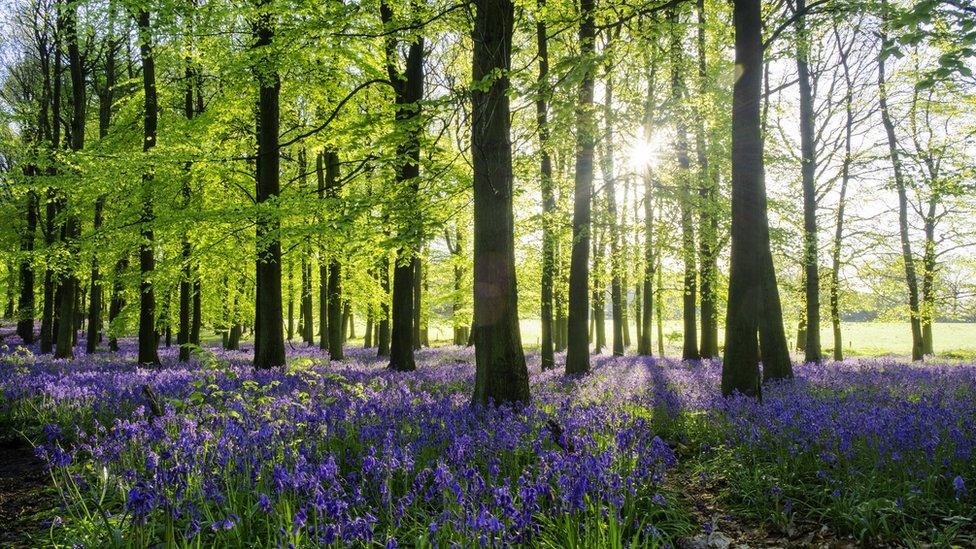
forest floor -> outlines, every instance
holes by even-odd
[[[538,369],[538,354],[528,353],[537,416],[505,416],[525,449],[536,434],[564,426],[575,444],[564,448],[560,433],[542,438],[536,471],[560,470],[570,477],[599,463],[605,443],[618,454],[611,473],[634,479],[647,490],[633,527],[665,532],[674,549],[803,547],[822,548],[976,545],[976,518],[969,494],[974,473],[976,410],[971,395],[976,383],[976,365],[949,361],[914,366],[901,359],[858,359],[822,365],[797,365],[797,383],[768,386],[762,402],[718,397],[720,362],[683,363],[672,359],[596,356],[590,376],[576,380]],[[453,448],[472,448],[444,453],[439,437],[403,439],[404,456],[422,456],[425,449],[437,449],[451,474],[461,474],[473,453],[496,456],[504,439],[470,427],[486,419],[464,406],[474,374],[473,355],[468,348],[446,347],[419,351],[417,373],[390,373],[372,351],[350,346],[345,361],[333,363],[318,348],[290,347],[290,367],[280,372],[254,373],[248,353],[208,349],[193,366],[176,364],[175,349],[161,349],[165,365],[156,371],[133,367],[134,342],[126,339],[123,353],[82,356],[66,364],[19,349],[9,327],[0,326],[0,543],[0,547],[100,546],[99,520],[79,518],[76,501],[63,502],[44,463],[62,461],[56,479],[70,472],[84,481],[99,483],[96,469],[84,466],[91,459],[60,437],[96,420],[89,402],[102,402],[103,421],[140,416],[146,404],[139,386],[152,386],[171,413],[165,421],[185,423],[214,440],[234,440],[237,417],[253,422],[247,444],[234,447],[243,456],[281,449],[282,442],[314,439],[319,431],[288,430],[308,423],[308,416],[337,433],[340,427],[358,435],[333,441],[343,448],[343,475],[366,464],[354,459],[368,448],[384,448],[385,433],[435,432]],[[127,448],[111,465],[119,471],[149,467],[137,447],[149,438],[128,441],[111,428],[90,439],[104,448]],[[196,478],[218,466],[215,444],[194,443],[181,459],[193,465]],[[254,507],[246,497],[269,487],[244,483],[234,488],[235,499],[210,500],[201,491],[196,502],[245,501],[233,516],[257,521],[266,515],[241,513]],[[651,464],[627,470],[626,451],[636,450],[635,436],[641,436],[640,457],[666,450]],[[220,547],[226,527],[210,518],[199,539]],[[924,460],[920,445],[934,432],[944,464]],[[539,525],[546,546],[564,546],[559,526]],[[500,479],[517,478],[525,472],[523,461],[502,461]],[[580,524],[580,533],[608,528],[607,521],[594,514]],[[126,504],[128,486],[113,486],[109,495],[115,510]],[[181,448],[182,434],[152,440],[157,449]],[[839,449],[844,439],[856,442],[841,464],[827,450]],[[422,525],[432,519],[419,507],[408,509]],[[659,476],[635,476],[667,462]],[[357,511],[384,512],[367,500]],[[38,458],[28,440],[42,441]],[[130,421],[132,426],[152,427],[153,421]],[[249,544],[273,546],[273,537]],[[343,503],[356,499],[343,493],[336,498]],[[905,476],[906,463],[920,472]],[[373,486],[361,478],[353,484]]]

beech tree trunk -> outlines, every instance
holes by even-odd
[[[555,368],[554,355],[553,326],[553,292],[555,264],[555,238],[553,225],[556,205],[553,189],[552,164],[549,152],[548,99],[550,94],[547,26],[545,20],[545,0],[538,0],[539,18],[536,24],[537,47],[539,59],[539,71],[537,81],[536,114],[540,151],[540,181],[542,196],[542,263],[541,288],[541,369],[546,370]]]
[[[887,35],[888,5],[886,0],[882,0],[881,51],[878,62],[879,105],[883,125],[885,129],[898,197],[899,230],[908,294],[912,343],[911,356],[914,361],[921,360],[923,356],[923,340],[920,322],[920,314],[918,284],[909,232],[908,213],[908,199],[895,130],[888,108],[885,57],[884,51],[891,43]]]
[[[699,255],[700,265],[699,269],[700,322],[700,353],[703,358],[718,358],[718,334],[716,284],[717,280],[717,253],[718,217],[719,207],[717,201],[719,171],[710,167],[708,155],[709,142],[714,138],[706,127],[706,114],[700,108],[697,113],[696,138],[696,147],[699,166]],[[709,97],[709,81],[707,72],[705,31],[706,27],[704,0],[697,0],[698,21],[697,30],[699,90],[701,101],[707,101]]]
[[[80,219],[68,208],[63,233],[67,253],[67,272],[62,282],[64,288],[59,306],[62,321],[59,326],[55,354],[55,358],[74,358],[73,347],[77,336],[75,323],[77,295],[80,290],[80,284],[77,276],[78,242],[81,232]],[[57,8],[65,11],[63,18],[63,30],[68,49],[69,69],[72,86],[71,102],[72,112],[70,124],[71,130],[70,147],[73,152],[81,151],[84,147],[85,141],[84,133],[87,108],[86,98],[85,73],[76,29],[77,7],[63,0],[64,5]]]
[[[382,291],[382,299],[380,305],[380,317],[377,328],[377,355],[381,357],[390,355],[390,315],[391,313],[389,300],[390,292],[390,272],[389,256],[384,256],[380,263],[379,275]]]
[[[420,139],[423,128],[417,122],[422,115],[420,102],[423,98],[424,84],[423,60],[424,56],[424,40],[420,37],[415,37],[408,47],[405,71],[401,73],[397,68],[395,42],[391,39],[387,41],[387,69],[396,95],[396,122],[408,131],[398,149],[397,183],[406,191],[408,201],[415,202],[419,186]],[[414,302],[415,268],[414,259],[419,252],[419,242],[415,241],[401,247],[394,267],[392,305],[392,324],[389,369],[401,371],[411,371],[416,369],[414,357],[414,310],[419,304]],[[391,23],[392,13],[388,5],[381,2],[381,17],[386,25]]]
[[[569,312],[567,322],[567,353],[565,370],[567,374],[577,374],[588,373],[590,366],[587,333],[589,297],[589,259],[594,146],[596,130],[592,112],[594,89],[595,37],[594,0],[580,0],[581,18],[579,36],[581,62],[585,64],[585,71],[579,86],[579,94],[576,115],[577,132],[576,139],[576,165],[574,187],[574,205],[571,260],[569,279]]]
[[[806,318],[805,327],[805,361],[817,363],[821,361],[820,326],[820,311],[818,245],[816,211],[817,207],[815,131],[813,96],[808,60],[809,52],[809,44],[805,23],[805,16],[800,15],[796,21],[797,39],[797,52],[796,61],[798,73],[800,108],[800,128],[802,163],[801,168],[802,176],[804,220],[804,254]],[[805,0],[797,0],[796,6],[797,12],[802,14],[806,9]]]
[[[763,160],[763,144],[760,126],[760,102],[763,64],[761,0],[734,0],[734,15],[736,64],[740,73],[734,84],[732,123],[732,206],[730,283],[726,327],[726,341],[722,375],[722,394],[727,395],[737,392],[752,396],[760,396],[759,359],[763,362],[765,379],[790,378],[792,374],[770,248]]]
[[[159,365],[158,348],[158,333],[156,327],[156,304],[155,293],[151,277],[155,267],[154,245],[152,188],[153,174],[150,170],[142,175],[143,204],[140,220],[140,228],[142,239],[139,247],[140,267],[140,307],[138,341],[138,363],[143,364]],[[158,111],[154,53],[150,22],[150,13],[145,9],[140,9],[137,15],[143,71],[144,105],[144,129],[143,152],[147,153],[155,146],[158,121]]]
[[[345,327],[342,314],[342,268],[339,258],[339,250],[330,250],[330,255],[327,282],[328,349],[331,360],[343,360],[343,334]],[[338,181],[339,175],[339,158],[335,150],[329,148],[324,152],[325,172],[325,186],[326,196],[336,203],[339,195]]]
[[[472,154],[474,174],[474,320],[472,333],[475,348],[476,372],[473,404],[480,405],[529,402],[528,373],[523,352],[519,328],[514,246],[514,219],[512,199],[512,147],[510,133],[509,82],[514,24],[514,8],[511,0],[476,0],[472,78],[486,85],[472,90]]]
[[[35,236],[38,219],[38,196],[32,189],[28,194],[26,200],[26,227],[21,239],[21,251],[24,255],[19,267],[20,294],[17,309],[18,322],[16,332],[27,346],[35,341],[34,327],[35,307],[34,282],[34,271],[31,264],[31,256],[34,249]],[[35,168],[31,166],[28,175],[33,176]]]
[[[686,360],[696,360],[700,358],[697,337],[697,280],[694,226],[693,227],[691,181],[686,122],[688,118],[686,110],[683,106],[685,87],[682,76],[683,64],[681,37],[678,28],[680,24],[680,17],[676,9],[672,8],[668,13],[671,36],[670,52],[671,64],[671,99],[674,105],[673,111],[679,121],[677,125],[675,148],[678,164],[679,205],[682,231],[682,258],[684,266],[682,302],[683,334],[683,343],[682,358]]]
[[[609,241],[610,257],[610,283],[612,330],[611,349],[614,356],[624,355],[623,326],[624,319],[623,306],[623,291],[621,279],[620,237],[617,215],[616,186],[613,157],[613,130],[615,122],[613,103],[612,53],[611,46],[613,38],[609,38],[603,52],[606,57],[606,65],[603,112],[605,128],[603,137],[604,141],[602,169],[607,203],[607,227],[606,236]],[[618,37],[620,27],[614,29]]]
[[[256,221],[257,250],[256,275],[256,299],[254,357],[254,368],[265,369],[285,365],[281,279],[281,247],[278,235],[279,221],[274,213],[261,212]],[[263,9],[258,15],[255,25],[255,48],[260,56],[255,72],[259,87],[258,122],[258,144],[256,190],[255,198],[259,206],[269,201],[275,201],[280,193],[279,112],[279,100],[280,82],[274,60],[269,52],[275,33],[274,15]],[[260,0],[259,6],[263,7],[270,0]]]

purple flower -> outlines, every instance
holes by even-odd
[[[953,480],[953,488],[955,497],[957,500],[962,499],[966,495],[967,491],[966,485],[964,480],[961,475],[957,475]]]

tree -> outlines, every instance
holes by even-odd
[[[553,290],[555,270],[555,232],[553,227],[556,204],[553,188],[552,162],[549,152],[548,104],[547,99],[550,93],[547,25],[546,24],[545,0],[538,0],[538,12],[536,26],[536,33],[539,62],[539,70],[537,84],[536,109],[540,154],[540,185],[542,193],[542,241],[541,308],[541,366],[544,371],[555,367],[553,333]]]
[[[678,30],[680,23],[680,16],[676,8],[671,8],[668,13],[671,41],[670,45],[672,114],[677,120],[675,148],[678,164],[677,178],[682,236],[682,259],[684,266],[682,289],[683,345],[682,356],[683,360],[696,360],[700,358],[697,337],[696,299],[697,297],[695,245],[695,239],[692,212],[692,199],[689,155],[686,123],[688,116],[683,105],[685,98],[685,85],[682,77],[683,63],[681,36]]]
[[[143,364],[159,365],[158,348],[158,333],[156,327],[156,305],[155,290],[152,277],[155,266],[154,233],[152,225],[154,219],[152,186],[153,174],[150,167],[142,174],[142,210],[140,218],[141,241],[139,247],[139,258],[141,279],[140,286],[140,306],[138,344],[138,363]],[[156,82],[154,49],[153,45],[150,13],[147,8],[141,6],[135,14],[139,34],[140,50],[142,62],[144,101],[143,116],[143,151],[147,157],[156,144],[158,121],[158,106]]]
[[[528,373],[522,349],[518,320],[518,302],[516,286],[514,244],[514,219],[512,207],[512,155],[510,131],[510,112],[508,96],[515,8],[510,0],[476,0],[476,14],[473,35],[474,50],[471,76],[476,84],[472,91],[472,152],[474,179],[474,320],[472,333],[475,347],[476,370],[473,403],[480,405],[529,401]]]
[[[804,346],[806,362],[821,362],[820,329],[820,309],[817,223],[816,215],[817,205],[817,190],[815,180],[817,169],[813,96],[809,66],[809,40],[806,27],[806,0],[796,0],[796,22],[797,40],[796,61],[798,76],[800,119],[802,187],[803,191],[804,235],[804,250],[803,255],[806,309],[805,314],[805,341]]]
[[[589,279],[588,268],[589,259],[591,211],[595,123],[593,114],[595,35],[594,0],[580,0],[581,19],[579,33],[580,55],[585,72],[579,84],[579,93],[576,115],[577,138],[571,261],[569,279],[569,313],[567,323],[567,350],[565,370],[567,374],[580,374],[589,372],[589,348],[587,335]]]
[[[396,109],[396,124],[403,137],[397,148],[396,182],[406,191],[407,210],[417,213],[415,206],[419,187],[420,169],[421,104],[424,88],[424,40],[419,36],[414,36],[409,45],[404,72],[399,71],[396,59],[397,44],[390,33],[386,46],[386,62],[389,79],[394,89]],[[411,371],[416,369],[414,357],[414,307],[419,306],[414,301],[415,269],[414,258],[419,251],[419,240],[416,227],[407,226],[402,236],[405,241],[399,248],[393,270],[391,337],[389,369],[401,371]],[[390,26],[393,14],[388,4],[381,2],[381,16],[385,26]]]
[[[257,122],[256,203],[257,207],[256,230],[257,245],[254,362],[255,368],[265,369],[285,365],[281,279],[281,244],[277,234],[280,224],[273,209],[280,192],[279,145],[279,96],[281,84],[272,47],[275,34],[276,19],[271,0],[259,0],[257,17],[253,24],[254,40],[253,48],[259,57],[254,69],[259,91]]]
[[[878,75],[879,105],[882,121],[885,131],[898,199],[899,232],[908,293],[910,324],[912,340],[912,360],[921,360],[923,356],[923,342],[920,321],[920,312],[917,276],[914,261],[909,233],[908,210],[908,199],[895,128],[889,111],[886,75],[886,51],[891,45],[887,32],[888,5],[886,0],[882,0],[881,51],[878,60]]]
[[[782,314],[770,248],[763,160],[763,143],[760,128],[760,105],[763,63],[761,0],[735,0],[733,10],[735,33],[735,57],[740,73],[733,90],[732,145],[732,203],[730,283],[726,325],[726,343],[722,374],[722,394],[727,395],[737,392],[751,396],[761,395],[758,362],[762,359],[764,380],[793,377],[782,320]]]

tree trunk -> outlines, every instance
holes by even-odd
[[[321,350],[329,350],[329,284],[329,266],[328,253],[324,246],[320,244],[319,249],[319,346]],[[317,156],[316,165],[318,184],[318,196],[320,203],[324,200],[327,187],[326,182],[326,166],[328,152],[320,152]]]
[[[885,51],[891,44],[887,34],[888,5],[886,0],[882,0],[881,51],[878,60],[879,106],[883,124],[885,129],[898,197],[899,227],[903,261],[906,274],[906,281],[908,292],[912,341],[912,360],[917,361],[923,358],[923,340],[920,323],[920,313],[917,277],[909,234],[907,189],[902,169],[895,130],[889,111],[887,101],[887,90],[885,68]]]
[[[697,113],[696,138],[696,148],[699,167],[699,249],[700,267],[699,274],[700,284],[699,288],[701,315],[700,324],[701,335],[700,344],[700,353],[703,358],[718,358],[718,333],[716,293],[718,213],[717,194],[719,171],[710,167],[708,155],[709,141],[714,137],[708,134],[705,109],[699,108]],[[707,101],[709,96],[709,82],[707,73],[704,0],[697,0],[698,21],[697,30],[699,91],[701,103]]]
[[[281,248],[278,232],[280,222],[275,213],[260,212],[256,221],[257,251],[256,272],[256,296],[254,362],[255,368],[265,369],[285,365],[285,355],[282,313],[281,268]],[[262,9],[255,22],[255,48],[260,57],[255,72],[259,87],[258,122],[258,144],[256,190],[255,199],[259,207],[270,201],[274,204],[280,192],[279,113],[280,80],[269,50],[275,34],[275,16]],[[261,0],[259,4],[263,8],[270,0]]]
[[[30,345],[35,341],[34,332],[35,302],[34,287],[34,272],[31,261],[38,219],[38,196],[32,189],[27,196],[26,203],[27,207],[26,218],[27,225],[21,240],[21,251],[24,256],[19,265],[20,293],[17,311],[17,333],[25,344]],[[31,167],[28,174],[33,178],[35,168]]]
[[[619,233],[614,166],[613,162],[614,138],[613,130],[615,122],[613,100],[612,56],[610,46],[614,38],[609,38],[604,49],[606,60],[606,81],[604,89],[604,100],[603,111],[605,124],[602,168],[607,204],[607,236],[610,248],[612,336],[612,355],[621,357],[624,353],[623,328],[623,292],[621,278],[620,237]],[[619,25],[616,30],[619,37]]]
[[[368,306],[366,314],[366,324],[364,332],[364,348],[368,349],[373,346],[374,320],[373,306]]]
[[[75,323],[76,303],[80,284],[76,272],[78,252],[78,240],[81,232],[80,219],[66,207],[67,212],[64,228],[64,239],[67,252],[67,275],[63,280],[64,290],[61,295],[60,308],[61,321],[58,331],[55,358],[74,358],[73,347],[77,336]],[[84,149],[86,110],[87,105],[84,68],[76,30],[77,8],[63,0],[64,6],[59,6],[58,10],[67,10],[63,18],[64,36],[68,47],[69,69],[72,85],[71,108],[72,106],[70,148],[74,153]]]
[[[121,312],[125,305],[123,277],[129,265],[127,256],[123,256],[117,261],[115,265],[112,295],[110,302],[108,319],[110,328],[109,347],[112,352],[119,352],[116,330],[113,324]]]
[[[380,305],[380,317],[377,329],[377,355],[381,357],[390,355],[390,278],[389,272],[390,268],[388,255],[384,255],[380,263],[379,273],[382,291],[382,299]]]
[[[843,360],[843,348],[839,302],[839,273],[841,266],[841,249],[844,231],[844,221],[847,191],[850,178],[850,168],[853,161],[851,153],[854,120],[853,101],[853,87],[848,60],[850,50],[845,48],[835,25],[833,30],[837,45],[846,87],[844,101],[845,108],[844,155],[842,161],[841,184],[839,194],[835,231],[831,255],[832,263],[830,285],[830,312],[833,336],[833,358],[838,361]]]
[[[592,112],[594,89],[593,72],[594,68],[595,44],[594,0],[580,0],[581,20],[579,34],[581,60],[586,69],[579,86],[579,94],[576,112],[577,134],[575,179],[574,184],[574,205],[571,260],[569,279],[569,313],[567,323],[567,353],[565,370],[567,374],[586,374],[590,368],[587,334],[589,290],[589,259],[594,145],[595,123]]]
[[[339,250],[330,250],[330,257],[327,282],[328,348],[331,360],[343,360],[343,345],[345,324],[342,314],[343,309],[342,294],[342,268],[339,258]],[[324,152],[325,172],[325,185],[326,195],[333,204],[337,203],[339,192],[338,184],[339,172],[339,158],[335,150],[329,148]]]
[[[472,154],[474,173],[474,319],[473,335],[476,363],[475,387],[472,402],[477,405],[499,404],[511,402],[527,403],[529,399],[528,374],[520,338],[514,247],[514,219],[512,199],[512,154],[509,97],[514,10],[511,0],[476,0],[476,15],[473,35],[474,49],[472,75],[474,81],[486,84],[472,90]]]
[[[798,73],[800,108],[800,126],[802,165],[801,164],[804,211],[804,254],[806,318],[805,327],[805,362],[818,363],[822,360],[820,338],[820,308],[817,224],[816,215],[817,204],[816,173],[816,153],[813,93],[808,62],[809,44],[805,26],[805,16],[801,15],[796,20],[797,40],[797,50],[796,61]],[[798,13],[803,13],[806,8],[805,0],[797,0],[796,7]]]
[[[100,271],[96,254],[92,259],[90,299],[88,313],[88,327],[86,339],[86,353],[91,354],[97,350],[97,345],[100,340],[102,327],[101,314],[103,306],[103,292]],[[93,227],[97,239],[97,234],[101,227],[103,219],[104,197],[99,197],[95,202],[94,222]]]
[[[536,113],[540,151],[540,181],[542,196],[542,263],[541,286],[541,369],[546,370],[555,368],[553,333],[553,295],[555,256],[554,218],[556,207],[553,189],[552,164],[549,152],[548,99],[550,94],[547,27],[545,20],[545,0],[538,0],[539,13],[536,28],[537,47],[539,59],[539,70],[537,82]]]
[[[760,100],[763,62],[761,0],[734,0],[734,11],[736,65],[740,71],[733,90],[732,134],[732,242],[729,299],[727,310],[725,354],[722,375],[722,394],[727,395],[737,392],[752,396],[760,396],[760,378],[759,374],[760,344],[765,378],[770,379],[791,377],[792,373],[784,331],[770,248],[763,160],[763,145],[760,127]]]
[[[286,287],[287,299],[287,319],[286,338],[289,342],[293,340],[295,332],[294,315],[294,301],[293,266],[290,258],[286,261],[287,283]]]
[[[925,249],[923,255],[923,271],[921,295],[922,302],[920,319],[922,334],[922,349],[923,355],[934,355],[933,333],[932,326],[935,316],[935,292],[934,283],[935,272],[937,267],[935,234],[936,220],[936,212],[939,201],[939,193],[933,189],[929,198],[927,212],[924,219]],[[938,184],[934,178],[931,181],[936,189]]]
[[[423,343],[422,334],[422,295],[423,273],[423,263],[418,253],[412,258],[413,276],[413,322],[412,326],[413,334],[413,345],[415,351],[421,349]]]
[[[694,227],[692,213],[692,199],[687,130],[684,121],[688,118],[683,104],[685,92],[682,74],[681,36],[679,32],[680,17],[676,9],[671,8],[668,15],[671,37],[670,51],[671,63],[671,99],[674,105],[674,113],[679,121],[677,125],[675,147],[678,164],[679,201],[682,232],[682,255],[684,270],[682,295],[683,313],[683,342],[682,359],[687,360],[696,360],[700,358],[697,337],[697,281]]]
[[[156,304],[154,288],[151,279],[155,266],[154,245],[152,189],[153,173],[147,170],[142,177],[142,198],[143,202],[140,221],[141,242],[139,248],[141,281],[140,282],[140,306],[138,344],[138,363],[143,364],[159,365],[158,348],[158,334],[156,328]],[[137,15],[143,71],[144,105],[144,129],[143,152],[148,152],[155,146],[158,121],[158,110],[154,55],[149,12],[141,8]]]
[[[638,355],[652,356],[653,309],[655,305],[654,290],[656,260],[654,251],[654,194],[655,182],[652,162],[643,167],[644,192],[643,197],[644,219],[643,229],[644,234],[643,275],[642,295],[643,301],[639,316]],[[651,52],[646,60],[649,67],[643,124],[643,139],[645,144],[650,143],[653,135],[654,110],[655,106],[656,64],[657,58]]]
[[[177,340],[179,347],[178,361],[183,362],[189,361],[190,356],[190,337],[192,318],[192,306],[193,279],[194,269],[192,263],[192,245],[189,239],[189,230],[184,236],[181,244],[182,260],[182,269],[179,287],[179,322]],[[188,55],[184,61],[185,65],[184,70],[185,87],[184,92],[184,115],[188,121],[193,119],[195,113],[193,84],[195,80],[190,58]],[[190,209],[192,188],[191,184],[190,163],[185,164],[181,190],[182,208]]]
[[[397,70],[395,61],[396,49],[395,44],[387,43],[387,69],[395,90],[396,100],[396,122],[408,131],[397,151],[398,160],[397,181],[407,192],[407,199],[413,204],[416,200],[419,182],[420,140],[424,128],[417,121],[421,120],[421,107],[420,102],[423,98],[424,77],[423,68],[424,43],[422,37],[415,37],[409,45],[405,70],[402,74]],[[415,273],[414,258],[419,251],[419,241],[401,247],[394,267],[392,307],[392,327],[389,369],[401,371],[411,371],[416,369],[414,357],[414,306],[414,277]],[[385,24],[389,24],[392,14],[388,5],[384,1],[381,5],[381,15]]]

